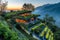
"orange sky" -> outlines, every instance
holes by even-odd
[[[22,7],[20,6],[7,6],[7,10],[21,10]]]
[[[24,3],[30,3],[33,4],[35,7],[41,6],[46,4],[54,4],[54,3],[57,3],[60,2],[60,0],[6,0],[6,1],[8,1],[8,9],[13,9],[14,10],[14,9],[20,9],[21,7]],[[5,0],[4,0],[5,1]],[[20,5],[20,6],[19,6]]]

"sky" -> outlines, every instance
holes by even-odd
[[[20,9],[24,3],[30,3],[33,4],[35,7],[42,6],[42,5],[50,3],[49,4],[54,4],[54,3],[57,3],[60,2],[60,0],[6,0],[6,1],[8,1],[8,5],[7,5],[7,8],[9,8],[12,9],[13,8],[14,9],[15,8],[15,9]],[[5,0],[4,0],[5,1]]]

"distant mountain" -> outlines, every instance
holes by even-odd
[[[43,18],[44,16],[44,15],[48,14],[53,17],[54,17],[55,21],[56,19],[56,23],[60,28],[60,3],[57,3],[53,4],[48,4],[41,6],[37,7],[34,12],[31,12],[35,14],[39,14],[42,15],[38,18]]]

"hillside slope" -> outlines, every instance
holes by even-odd
[[[48,14],[53,17],[54,17],[55,21],[56,19],[56,23],[59,27],[60,25],[59,26],[60,22],[60,3],[57,3],[53,4],[48,4],[41,6],[37,7],[34,12],[31,13],[37,14],[35,13],[42,15],[38,18],[40,18],[44,17],[44,15]]]

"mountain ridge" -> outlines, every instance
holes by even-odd
[[[60,18],[59,20],[60,14],[60,1],[59,3],[51,4],[46,4],[42,6],[37,7],[33,13],[33,14],[37,14],[35,13],[42,15],[38,18],[41,18],[45,16],[47,14],[48,14],[53,17],[56,21],[56,23],[59,27],[60,25]]]

